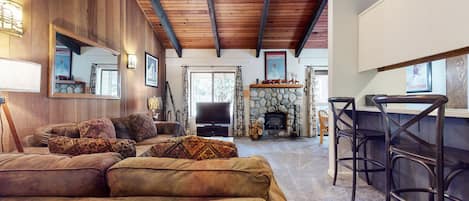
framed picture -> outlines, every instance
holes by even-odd
[[[145,53],[145,85],[147,86],[158,87],[158,83],[159,79],[158,80],[159,63],[158,58],[148,53]]]
[[[56,47],[55,64],[55,75],[56,77],[61,76],[68,77],[66,78],[71,79],[72,70],[71,66],[72,60],[72,53],[70,49],[64,46],[58,46]]]
[[[277,51],[273,52],[265,52],[265,80],[286,80],[287,78],[287,66],[286,55],[286,51]]]
[[[419,64],[412,66],[406,68],[406,89],[407,93],[429,92],[433,91],[432,90],[432,73],[431,62],[420,64]]]

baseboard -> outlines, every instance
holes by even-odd
[[[338,175],[351,175],[352,172],[350,171],[340,171],[339,170]],[[334,169],[329,168],[328,171],[328,175],[333,178],[334,176]]]

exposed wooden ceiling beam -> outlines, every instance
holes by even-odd
[[[182,57],[182,49],[180,44],[171,25],[165,12],[161,4],[160,0],[152,0],[152,6],[154,11],[159,18],[160,22],[170,41],[172,45],[179,57]]]
[[[256,57],[258,58],[260,54],[260,52],[262,48],[263,39],[265,27],[267,21],[268,13],[270,2],[270,0],[264,0],[264,5],[262,14],[261,19],[259,31],[258,36],[256,52]]]
[[[218,57],[222,56],[221,55],[220,48],[220,43],[218,31],[216,20],[216,18],[214,2],[213,0],[207,0],[208,4],[210,18],[211,22],[211,26],[214,37],[214,42],[216,50],[217,56]]]
[[[314,14],[309,23],[306,30],[304,35],[298,44],[295,51],[295,57],[299,57],[303,49],[311,35],[311,34],[323,11],[327,4],[328,0],[318,0],[321,2],[320,3]]]

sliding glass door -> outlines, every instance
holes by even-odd
[[[190,72],[190,108],[191,116],[196,116],[196,103],[201,102],[233,102],[235,86],[235,72]]]

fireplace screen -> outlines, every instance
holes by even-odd
[[[286,125],[287,116],[285,113],[279,112],[271,112],[265,114],[265,129],[268,130],[285,130],[287,126]]]

